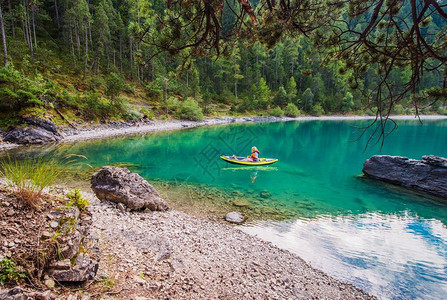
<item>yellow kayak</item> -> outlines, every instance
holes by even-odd
[[[253,161],[252,159],[244,157],[228,156],[220,156],[221,159],[229,163],[234,164],[244,165],[253,166],[267,165],[272,164],[278,161],[278,159],[274,158],[260,158],[259,161]]]

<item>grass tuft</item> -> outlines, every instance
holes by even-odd
[[[34,208],[38,207],[40,201],[45,188],[53,184],[57,178],[61,175],[64,170],[60,165],[59,162],[53,159],[45,159],[40,157],[21,160],[13,159],[9,155],[4,159],[0,161],[0,175],[5,178],[9,186],[13,188],[17,197],[25,202],[30,206]]]

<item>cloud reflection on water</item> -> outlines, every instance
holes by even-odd
[[[341,216],[332,218],[325,217],[314,220],[297,220],[285,222],[274,222],[268,221],[251,224],[241,227],[243,231],[256,235],[281,247],[297,254],[315,267],[339,279],[350,282],[382,299],[420,298],[427,299],[442,299],[447,293],[447,228],[438,220],[428,220],[406,215],[385,215],[374,213],[370,213],[352,217]]]

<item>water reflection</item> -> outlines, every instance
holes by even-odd
[[[401,215],[386,215],[375,213],[364,214],[353,217],[323,217],[316,220],[296,220],[288,222],[262,222],[241,227],[243,231],[256,235],[279,246],[297,254],[314,266],[337,278],[350,282],[377,296],[381,299],[400,299],[404,298],[443,299],[447,293],[447,234],[446,227],[440,221],[432,219],[428,220],[413,216],[404,211]]]

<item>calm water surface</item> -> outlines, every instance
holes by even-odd
[[[318,121],[230,125],[81,143],[65,146],[62,152],[82,154],[88,157],[91,164],[97,166],[117,162],[130,162],[137,165],[132,169],[149,180],[154,179],[185,181],[192,184],[203,184],[263,199],[260,194],[272,196],[264,201],[270,201],[291,212],[297,217],[282,222],[264,221],[243,225],[242,230],[257,235],[297,254],[318,268],[340,279],[350,282],[383,299],[445,299],[447,294],[447,205],[438,199],[432,199],[407,192],[400,188],[358,177],[361,172],[363,161],[375,154],[399,155],[419,159],[423,155],[432,154],[447,157],[447,120],[425,121],[422,127],[415,121],[400,121],[398,130],[387,139],[382,151],[376,145],[364,151],[366,138],[351,142],[360,135],[354,125],[366,125],[360,121]],[[261,150],[261,157],[279,157],[279,163],[266,167],[238,167],[219,160],[218,155],[249,155],[253,144]]]

